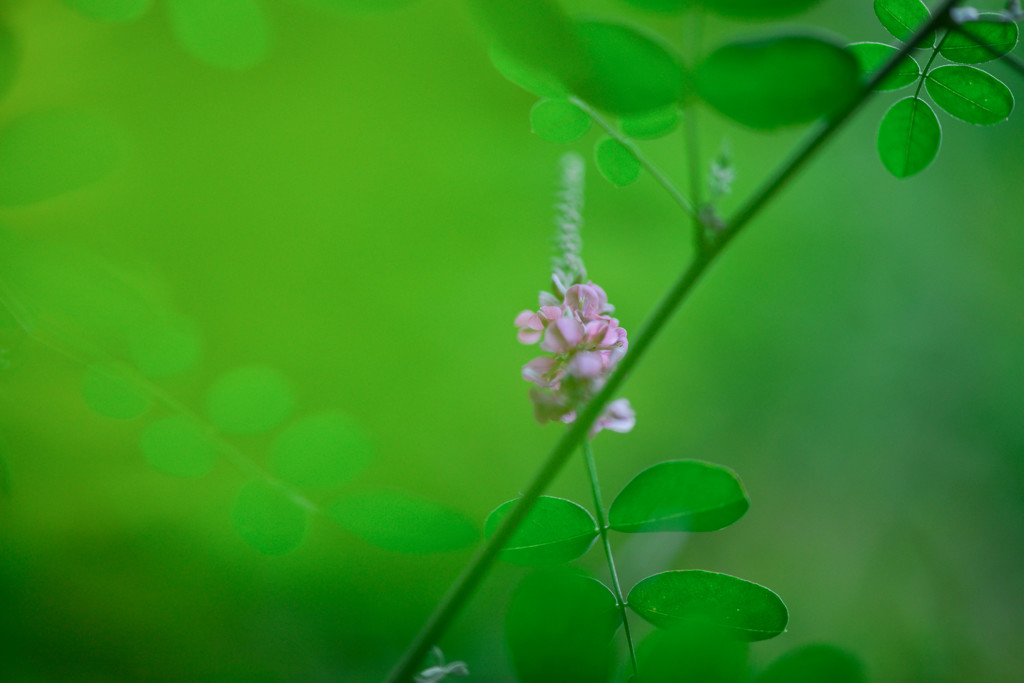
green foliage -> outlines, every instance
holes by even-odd
[[[620,624],[620,613],[614,595],[602,584],[596,580],[567,569],[550,569],[533,572],[523,580],[510,601],[506,618],[506,631],[509,648],[518,679],[522,683],[565,683],[571,681],[598,683],[610,680],[615,668],[616,652],[608,643]]]
[[[282,479],[299,486],[312,488],[331,487],[348,482],[369,463],[371,452],[367,438],[351,418],[339,412],[325,412],[304,417],[285,427],[276,437],[270,453],[269,462],[272,473]]]
[[[531,566],[567,562],[580,556],[588,550],[598,534],[597,523],[586,509],[571,501],[557,497],[540,496],[520,526],[504,546],[502,558],[511,563]],[[490,537],[519,500],[513,499],[499,506],[487,517],[484,530],[485,536]]]
[[[592,122],[590,116],[568,101],[563,99],[542,99],[535,104],[531,110],[530,115],[532,131],[540,137],[551,142],[560,143],[566,143],[574,141],[582,136],[590,129]]]
[[[159,419],[148,424],[142,432],[140,440],[142,452],[147,462],[165,473],[182,477],[197,477],[207,474],[217,462],[219,454],[219,445],[203,428],[199,423],[185,416],[178,415]]]
[[[658,12],[680,12],[694,6],[700,0],[621,0],[625,3],[647,11]]]
[[[0,99],[4,96],[14,82],[19,60],[19,51],[16,39],[4,25],[0,24]]]
[[[198,361],[201,353],[202,342],[199,330],[194,323],[180,316],[162,314],[132,327],[128,332],[127,337],[128,350],[132,361],[142,374],[150,378],[161,379],[179,375],[193,368]]]
[[[636,613],[659,628],[691,628],[696,624],[710,625],[740,640],[755,641],[775,637],[784,631],[788,620],[788,610],[780,598],[767,588],[729,575],[697,570],[666,571],[649,577],[633,587],[627,599],[628,604]]]
[[[0,130],[0,206],[24,205],[50,199],[92,183],[110,173],[125,157],[125,146],[120,134],[108,121],[87,112],[69,109],[59,109],[23,115]]]
[[[200,61],[212,66],[226,69],[239,70],[250,68],[264,61],[269,54],[272,41],[272,33],[265,9],[258,0],[220,0],[213,2],[206,0],[165,0],[173,32],[184,50]]]
[[[670,631],[656,630],[643,640],[637,651],[639,670],[638,683],[678,683],[686,681],[705,683],[749,683],[749,643],[728,637],[725,633],[706,624],[697,624]]]
[[[68,6],[93,19],[112,22],[129,21],[137,19],[145,14],[152,4],[152,0],[63,0]]]
[[[1008,53],[1016,47],[1020,31],[1016,23],[1004,20],[999,14],[981,14],[980,20],[962,23],[945,38],[939,50],[941,55],[950,61],[968,64],[985,63]]]
[[[884,44],[873,42],[862,42],[849,45],[847,49],[854,54],[860,66],[863,80],[867,82],[892,58],[897,54],[898,48]],[[881,91],[900,89],[917,81],[921,74],[921,68],[917,61],[911,56],[907,54],[897,65],[874,89]]]
[[[750,127],[767,130],[789,125],[804,123],[828,116],[841,107],[856,93],[861,78],[857,61],[852,54],[838,45],[823,39],[805,36],[776,36],[769,38],[731,43],[715,50],[698,67],[696,77],[698,92],[706,101],[725,115]]]
[[[756,19],[777,18],[792,15],[806,10],[819,3],[819,0],[699,0],[701,5],[719,14],[726,16],[747,19]]]
[[[94,364],[86,368],[82,381],[82,394],[87,405],[96,412],[107,417],[127,420],[137,418],[149,410],[151,403],[149,397],[129,379],[130,375],[119,367],[105,367]]]
[[[441,504],[401,490],[381,488],[346,495],[337,499],[328,506],[328,514],[344,529],[374,546],[391,551],[418,555],[453,551],[466,547],[477,541],[478,531],[464,514]]]
[[[810,644],[788,652],[775,661],[755,679],[755,683],[819,683],[827,681],[829,683],[866,683],[867,679],[860,661],[850,653],[828,644]]]
[[[238,435],[254,434],[266,431],[278,425],[286,419],[294,407],[294,395],[290,382],[275,369],[261,366],[248,366],[229,371],[216,380],[208,392],[206,402],[207,414],[215,426],[227,434]]]
[[[592,105],[617,114],[635,114],[669,106],[683,98],[687,76],[679,60],[667,43],[643,30],[622,23],[585,19],[574,21],[573,26],[586,66],[581,79],[569,82],[573,92]]]
[[[928,166],[936,156],[941,142],[941,129],[935,113],[927,103],[915,97],[908,97],[898,102],[891,107],[883,118],[878,133],[878,152],[885,167],[897,178],[904,178],[916,174]]]
[[[949,114],[966,122],[981,125],[989,125],[1001,122],[1008,118],[1014,106],[1014,99],[1010,89],[998,79],[975,67],[959,65],[945,65],[932,70],[926,78],[927,89],[934,102]]]
[[[594,152],[595,162],[600,174],[615,185],[620,187],[628,185],[639,179],[642,168],[640,163],[628,148],[618,141],[608,136],[603,136],[595,144]]]
[[[620,126],[623,133],[632,138],[639,139],[655,139],[670,134],[678,126],[680,119],[679,110],[674,106],[630,116],[625,116],[620,119]]]
[[[297,548],[303,540],[307,531],[309,513],[283,489],[263,480],[255,480],[246,484],[239,492],[232,511],[233,526],[244,541],[262,553],[269,555],[283,555]]]
[[[565,88],[554,76],[547,72],[530,68],[518,61],[499,45],[492,45],[489,51],[489,56],[492,64],[499,73],[509,81],[533,94],[543,98],[563,98],[567,95]]]
[[[890,34],[899,40],[905,41],[930,19],[930,13],[922,0],[874,0],[874,11],[881,24]],[[925,48],[935,46],[935,34],[932,30],[918,46]]]
[[[610,527],[616,531],[632,533],[666,531],[700,532],[713,531],[726,527],[742,517],[749,507],[749,500],[736,474],[728,468],[696,460],[681,460],[659,463],[641,472],[620,492],[611,505],[608,518]]]

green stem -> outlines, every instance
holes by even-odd
[[[588,114],[606,133],[627,149],[630,153],[653,178],[663,187],[677,204],[692,218],[699,220],[699,214],[693,203],[675,187],[671,180],[652,164],[637,146],[633,142],[623,135],[591,106],[583,100],[575,96],[569,96],[569,101],[581,110]]]
[[[919,98],[920,93],[934,61],[938,55],[942,46],[951,33],[947,30],[943,37],[935,46],[932,53],[921,74],[919,82],[915,92],[914,99]]]
[[[590,440],[586,439],[583,443],[582,451],[591,487],[599,530],[609,570],[612,580],[613,589],[621,614],[625,638],[627,643],[634,675],[638,675],[638,669],[635,649],[630,629],[626,601],[623,595],[611,548],[608,532],[608,525],[604,509],[597,472]]]
[[[696,255],[652,313],[600,392],[579,411],[577,418],[553,447],[513,508],[488,540],[478,550],[425,623],[387,679],[385,683],[408,683],[429,650],[437,641],[486,575],[502,548],[525,518],[532,506],[587,436],[590,428],[619,389],[628,374],[644,356],[648,348],[720,253],[751,221],[863,103],[878,84],[894,70],[901,60],[947,17],[949,10],[961,0],[943,0],[933,16],[875,75],[843,109],[818,129],[753,195],[707,249]]]

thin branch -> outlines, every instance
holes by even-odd
[[[676,188],[672,181],[659,170],[653,164],[633,142],[623,135],[591,106],[583,100],[575,96],[570,96],[569,101],[587,114],[610,136],[627,149],[630,153],[653,178],[663,187],[677,204],[692,218],[699,221],[699,214],[694,204]]]
[[[630,655],[633,674],[638,676],[638,669],[636,653],[629,624],[626,600],[623,594],[612,551],[608,531],[608,525],[606,517],[595,463],[590,440],[584,441],[582,450],[591,488],[600,535],[612,581],[613,591],[620,610],[624,633]]]
[[[943,0],[930,21],[920,28],[841,111],[819,128],[797,152],[786,161],[743,207],[709,247],[696,255],[652,313],[625,355],[600,392],[580,410],[577,418],[554,446],[510,512],[488,540],[478,550],[419,632],[387,679],[385,683],[407,683],[430,648],[440,637],[486,575],[502,548],[522,522],[537,499],[561,470],[573,452],[586,437],[590,428],[619,389],[629,373],[644,356],[649,347],[716,258],[724,249],[840,128],[843,123],[870,97],[874,88],[895,69],[901,60],[946,19],[949,12],[960,0]]]

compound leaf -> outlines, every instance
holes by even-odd
[[[678,570],[660,573],[649,577],[636,584],[630,592],[626,601],[632,610],[657,627],[667,629],[690,628],[701,625],[720,630],[738,640],[755,641],[771,638],[783,632],[788,622],[788,610],[778,595],[763,586],[728,575],[699,570]]]
[[[1020,30],[1015,22],[1003,20],[999,14],[986,13],[980,15],[980,20],[962,23],[947,36],[940,48],[941,55],[952,62],[971,64],[988,62],[1008,53],[1016,47]]]
[[[695,460],[679,460],[659,463],[641,472],[625,486],[613,502],[609,511],[609,526],[617,531],[629,533],[667,531],[701,532],[720,529],[738,520],[750,506],[744,489],[736,474],[726,467]]]
[[[529,566],[567,562],[580,556],[588,550],[598,534],[597,524],[588,511],[574,502],[561,498],[540,496],[522,523],[506,543],[502,552],[502,558],[511,563]],[[517,503],[517,498],[502,504],[489,515],[485,523],[485,536],[490,537]]]
[[[895,47],[881,43],[871,42],[862,42],[849,45],[847,49],[854,54],[860,66],[863,80],[868,83],[874,76],[899,50]],[[920,65],[912,56],[908,55],[899,61],[894,70],[887,75],[874,89],[881,91],[899,89],[911,84],[919,79],[921,72]]]
[[[878,151],[884,166],[897,178],[906,178],[919,172],[925,168],[934,160],[941,142],[941,129],[935,113],[927,103],[915,97],[909,97],[899,101],[891,107],[883,118],[878,133]]]
[[[924,24],[930,20],[931,16],[929,10],[921,0],[874,0],[874,11],[881,24],[891,35],[901,41],[905,41],[909,38]],[[935,34],[932,30],[917,47],[928,48],[935,45]]]
[[[957,65],[945,65],[932,70],[926,78],[927,91],[937,105],[951,115],[966,122],[981,125],[991,125],[1005,120],[1011,114],[1014,104],[1014,98],[1008,87],[998,79],[976,67]]]

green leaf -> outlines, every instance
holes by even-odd
[[[864,82],[869,82],[885,64],[897,54],[898,49],[892,46],[880,43],[870,42],[862,42],[849,45],[847,49],[857,58]],[[908,55],[899,61],[895,69],[878,84],[875,89],[881,91],[898,89],[914,83],[920,77],[921,71],[920,66],[912,56]]]
[[[328,514],[343,528],[374,546],[390,551],[419,555],[453,551],[467,547],[476,542],[478,535],[476,527],[463,513],[442,504],[408,492],[394,489],[375,489],[342,496],[328,506]]]
[[[206,400],[207,413],[214,425],[227,434],[240,435],[255,434],[269,430],[283,422],[293,409],[295,401],[292,386],[284,376],[275,369],[261,366],[248,366],[229,371],[220,376],[210,388]]]
[[[802,12],[817,4],[821,0],[702,0],[700,4],[714,12],[726,16],[747,19],[777,18],[791,15]]]
[[[626,147],[616,140],[604,135],[595,145],[594,154],[597,167],[599,171],[604,177],[615,185],[620,187],[628,185],[638,180],[642,169],[641,164]]]
[[[566,143],[571,142],[581,137],[589,130],[592,122],[590,116],[568,101],[561,99],[542,99],[533,106],[530,113],[532,131],[540,137],[548,141],[558,143]]]
[[[160,379],[176,376],[194,367],[200,356],[202,344],[200,333],[196,325],[189,320],[173,314],[162,313],[130,328],[127,336],[128,350],[132,361],[142,374],[148,377]]]
[[[511,658],[519,681],[523,683],[561,683],[575,681],[599,683],[610,680],[615,668],[616,649],[609,646],[609,641],[621,623],[621,615],[613,595],[608,588],[596,580],[565,568],[537,571],[527,576],[517,588],[509,604],[506,619],[506,631]]]
[[[302,418],[284,428],[276,438],[270,452],[269,465],[272,472],[282,479],[301,487],[314,488],[332,487],[347,482],[367,466],[372,456],[369,443],[359,426],[350,418],[341,412],[323,412]]]
[[[637,657],[641,683],[679,683],[686,681],[705,683],[749,683],[749,644],[729,637],[718,629],[710,628],[705,624],[696,624],[692,627],[671,631],[655,630],[642,641],[637,649]]]
[[[12,33],[4,26],[0,24],[0,97],[4,96],[14,82],[20,56],[17,42]]]
[[[867,679],[862,664],[854,655],[828,644],[811,644],[793,650],[781,656],[755,679],[755,683],[820,683],[826,681],[830,683],[866,683]]]
[[[621,0],[626,4],[631,5],[640,9],[655,12],[665,12],[670,13],[681,12],[695,5],[699,0]]]
[[[921,0],[874,0],[874,12],[883,26],[893,37],[905,42],[922,26],[930,20],[931,16],[929,10]],[[935,34],[932,30],[917,47],[928,48],[935,45]]]
[[[723,114],[750,127],[766,130],[807,122],[830,115],[845,104],[857,91],[860,85],[860,71],[857,61],[852,54],[839,45],[819,38],[802,36],[780,36],[771,38],[729,44],[712,52],[698,68],[696,78],[698,91],[705,100]]]
[[[262,553],[275,556],[286,554],[299,546],[306,535],[309,513],[280,488],[262,480],[255,480],[248,483],[240,490],[232,512],[232,521],[235,529],[247,543]]]
[[[1016,23],[1003,19],[999,14],[983,13],[978,20],[960,24],[957,30],[951,30],[940,47],[940,53],[947,59],[954,62],[972,64],[988,62],[1010,52],[1016,47],[1019,36],[1019,30]],[[985,44],[991,49],[985,49]]]
[[[788,621],[788,610],[780,598],[767,588],[732,576],[699,570],[666,571],[646,578],[633,587],[627,599],[630,608],[655,626],[666,629],[691,628],[698,624],[720,629],[739,640],[755,641],[771,638],[783,632]]]
[[[272,33],[266,12],[262,4],[256,0],[166,0],[166,4],[175,37],[184,50],[200,61],[215,67],[232,70],[242,70],[250,68],[264,61],[269,54],[272,41]]]
[[[96,412],[107,417],[128,420],[136,418],[147,412],[151,405],[151,400],[131,379],[128,371],[118,366],[104,367],[96,364],[87,366],[82,381],[82,394],[87,405]]]
[[[472,0],[471,5],[477,18],[487,33],[491,43],[521,71],[534,74],[533,79],[545,82],[568,83],[578,76],[583,68],[582,55],[570,21],[557,2],[550,0]],[[536,94],[549,96],[550,92]]]
[[[584,554],[590,547],[598,534],[597,523],[586,509],[571,501],[556,497],[540,496],[522,523],[505,545],[501,555],[503,559],[514,564],[527,565],[555,564],[570,561]],[[489,538],[517,503],[518,498],[499,505],[486,519],[484,533]]]
[[[496,44],[489,49],[489,56],[493,66],[507,80],[539,97],[550,98],[564,98],[566,94],[565,87],[553,76],[547,72],[535,70],[520,63],[505,50]]]
[[[909,97],[899,101],[890,108],[883,118],[878,133],[878,151],[883,164],[896,178],[906,178],[919,172],[925,168],[934,160],[941,142],[941,129],[935,113],[927,103],[915,97]]]
[[[583,19],[574,22],[574,32],[581,49],[586,67],[579,78],[568,81],[571,91],[590,104],[616,114],[633,114],[665,107],[682,99],[687,75],[668,43],[646,31],[620,23]]]
[[[112,171],[125,157],[125,145],[121,136],[108,121],[86,112],[69,109],[61,109],[24,115],[0,130],[0,206],[25,205],[53,198],[97,181]]]
[[[215,465],[219,455],[219,446],[197,422],[184,416],[177,415],[155,420],[145,427],[140,437],[142,453],[149,464],[164,472],[175,476],[191,478],[207,474]]]
[[[152,4],[152,0],[64,0],[65,4],[86,16],[100,21],[121,22],[134,20],[139,18],[147,12]]]
[[[736,474],[726,467],[695,460],[679,460],[659,463],[639,473],[617,496],[610,507],[608,520],[611,529],[627,533],[669,531],[702,532],[718,530],[735,522],[748,510],[749,504],[745,491]]]
[[[1014,101],[1012,93],[1006,85],[986,72],[974,67],[957,65],[947,65],[936,68],[929,73],[926,79],[927,90],[935,103],[949,114],[966,122],[981,125],[989,125],[1001,122],[1008,118],[1013,109]]]
[[[656,139],[669,134],[678,126],[680,119],[679,113],[676,106],[665,108],[620,118],[620,127],[627,136],[637,139]]]

